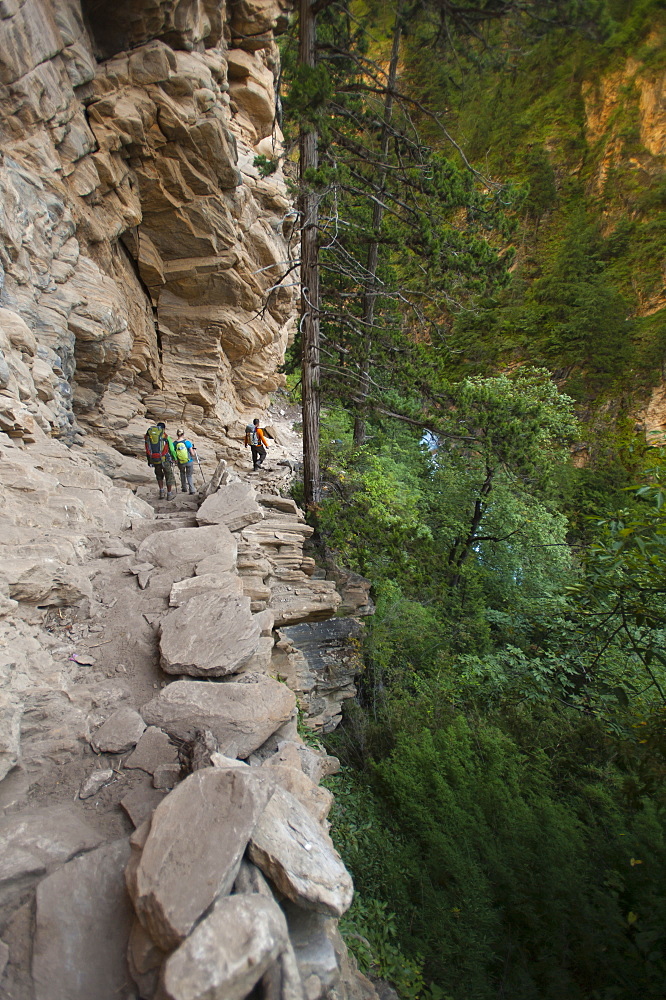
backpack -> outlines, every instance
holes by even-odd
[[[258,448],[261,444],[259,437],[257,433],[257,428],[253,426],[250,436],[250,440],[252,445]]]
[[[188,448],[184,441],[175,441],[174,446],[177,460],[179,464],[186,464],[191,460]]]
[[[163,430],[156,426],[152,426],[147,431],[145,437],[147,455],[150,464],[156,466],[161,464],[163,456],[165,440]]]

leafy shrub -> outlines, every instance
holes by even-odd
[[[487,722],[474,722],[458,716],[442,727],[399,735],[390,756],[372,767],[368,777],[337,778],[333,836],[353,874],[361,899],[355,927],[369,949],[362,961],[378,963],[390,979],[395,947],[406,954],[425,979],[456,1000],[488,1000],[509,995],[516,1000],[597,1000],[630,1000],[661,997],[666,964],[666,944],[663,864],[666,859],[663,817],[647,802],[634,814],[618,805],[618,777],[611,771],[597,771],[578,761],[579,782],[560,786],[547,749],[523,750],[511,736]]]

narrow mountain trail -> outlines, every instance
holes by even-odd
[[[94,593],[92,617],[86,622],[72,621],[69,611],[50,614],[49,628],[66,643],[72,643],[71,657],[80,662],[80,682],[105,683],[110,702],[137,710],[173,679],[160,670],[159,621],[168,611],[172,584],[187,575],[175,558],[173,564],[144,582],[131,568],[137,564],[136,550],[144,539],[156,532],[198,527],[196,513],[202,501],[201,492],[191,496],[181,492],[178,483],[175,501],[159,500],[156,485],[138,486],[134,493],[154,508],[155,520],[136,521],[118,536],[117,543],[108,550],[127,554],[100,558],[87,564]],[[128,793],[152,786],[152,777],[143,770],[125,768],[123,755],[97,753],[89,744],[82,744],[80,755],[69,755],[62,764],[52,763],[29,788],[30,803],[41,806],[72,800],[83,813],[94,815],[95,826],[110,837],[130,832],[133,826],[119,804]],[[232,476],[258,490],[276,493],[289,486],[290,467],[276,462],[298,462],[300,441],[289,423],[278,419],[280,438],[288,441],[287,447],[275,445],[273,464],[266,460],[267,469],[254,474],[247,449],[247,462],[234,467]],[[106,771],[114,768],[114,779],[88,800],[79,798],[79,789],[86,778],[98,771]],[[206,486],[215,469],[212,463],[204,463],[202,471],[195,469],[195,485],[200,489]],[[99,705],[99,724],[109,715],[106,704]]]
[[[107,493],[135,506],[139,515],[114,521],[121,529],[100,537],[84,570],[93,588],[89,601],[52,608],[34,632],[48,641],[53,662],[65,665],[69,684],[58,699],[34,697],[23,718],[24,759],[0,787],[0,898],[8,915],[0,930],[0,985],[10,1000],[152,1000],[171,976],[167,996],[186,1000],[194,977],[225,983],[214,996],[247,996],[266,970],[260,997],[293,1000],[374,998],[372,986],[351,968],[336,923],[352,899],[352,882],[329,838],[327,817],[333,795],[318,782],[338,768],[337,761],[302,741],[297,728],[297,705],[315,730],[328,731],[339,722],[342,700],[353,695],[359,621],[354,617],[334,617],[338,611],[369,613],[367,591],[355,579],[342,595],[303,549],[313,530],[286,491],[300,443],[290,426],[277,427],[268,467],[253,473],[249,463],[206,469],[214,482],[195,496],[178,492],[174,501],[159,500],[156,484]],[[210,919],[215,925],[215,947],[206,947],[190,970],[188,954]],[[255,970],[249,978],[235,970],[237,963]],[[62,922],[61,901],[69,899],[67,922]],[[220,934],[238,923],[240,937]]]

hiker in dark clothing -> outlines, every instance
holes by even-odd
[[[164,422],[160,422],[148,428],[144,438],[146,454],[148,463],[154,469],[159,489],[159,499],[165,498],[169,501],[176,498],[175,478],[172,464],[176,461],[173,444],[166,434],[166,427]],[[168,490],[165,490],[165,479]]]
[[[264,432],[259,426],[259,418],[254,418],[252,425],[247,425],[245,436],[245,447],[250,445],[252,454],[253,464],[253,471],[257,471],[261,467],[266,456],[266,451],[268,447],[268,443]]]

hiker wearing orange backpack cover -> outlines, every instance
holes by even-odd
[[[259,418],[254,418],[253,423],[246,427],[245,439],[244,443],[246,448],[250,444],[253,462],[253,471],[257,471],[261,467],[266,456],[266,451],[268,447],[268,443],[264,432],[259,425]]]

